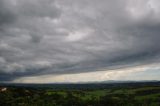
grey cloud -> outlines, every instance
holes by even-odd
[[[132,0],[127,1],[121,0],[117,1],[117,0],[110,1],[110,0],[60,0],[12,0],[12,2],[1,0],[0,3],[2,5],[0,8],[0,26],[5,30],[0,32],[0,71],[0,79],[5,80],[12,80],[20,77],[29,76],[35,76],[47,74],[57,74],[76,73],[89,72],[101,70],[113,69],[129,67],[133,67],[139,65],[155,63],[159,62],[160,58],[159,52],[160,52],[159,42],[160,38],[159,36],[160,32],[159,30],[160,22],[159,18],[160,16],[160,12],[158,6],[160,3],[155,0],[147,0],[149,1],[142,0],[141,2]],[[7,23],[7,26],[2,26]],[[139,10],[140,6],[142,10]]]
[[[59,14],[59,10],[55,7],[54,2],[54,0],[44,0],[46,1],[42,0],[33,0],[35,1],[31,0],[26,1],[24,0],[19,1],[21,0],[17,1],[20,3],[17,5],[18,10],[17,8],[17,11],[23,13],[21,14],[25,16],[25,17],[29,16],[36,17],[49,17],[53,18],[58,16]]]
[[[5,24],[11,23],[12,21],[13,19],[14,21],[14,16],[10,10],[6,7],[5,6],[4,0],[1,0],[0,3],[0,26],[4,25]]]

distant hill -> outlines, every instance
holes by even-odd
[[[17,87],[22,87],[37,88],[45,88],[60,89],[100,89],[120,87],[131,87],[135,88],[133,87],[149,86],[160,86],[160,81],[118,81],[111,80],[107,81],[99,82],[95,82],[79,83],[57,83],[41,84],[30,84],[14,83],[1,83],[0,86]]]

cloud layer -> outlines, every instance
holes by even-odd
[[[131,0],[80,0],[18,0],[0,0],[0,81],[11,81],[17,78],[21,77],[54,74],[78,73],[89,72],[100,70],[115,69],[119,68],[134,67],[134,66],[160,62],[160,29],[160,2],[157,0],[143,0],[139,1]]]

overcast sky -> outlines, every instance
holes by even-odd
[[[159,0],[0,0],[0,82],[40,83],[57,82],[78,82],[112,80],[160,80],[160,75],[160,2]]]

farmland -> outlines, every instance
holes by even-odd
[[[104,88],[98,88],[98,86],[94,88],[93,85],[89,90],[88,86],[86,89],[82,87],[82,88],[78,86],[86,86],[82,84],[81,85],[77,85],[78,87],[73,89],[73,86],[76,86],[71,84],[72,85],[69,85],[72,89],[60,88],[58,90],[57,86],[56,89],[53,87],[38,87],[10,86],[1,86],[0,99],[0,106],[160,106],[160,86],[158,85],[154,85],[140,84],[136,86],[126,86],[122,84],[121,85],[123,86],[112,86]],[[68,85],[63,85],[63,86],[67,86],[68,87]]]

